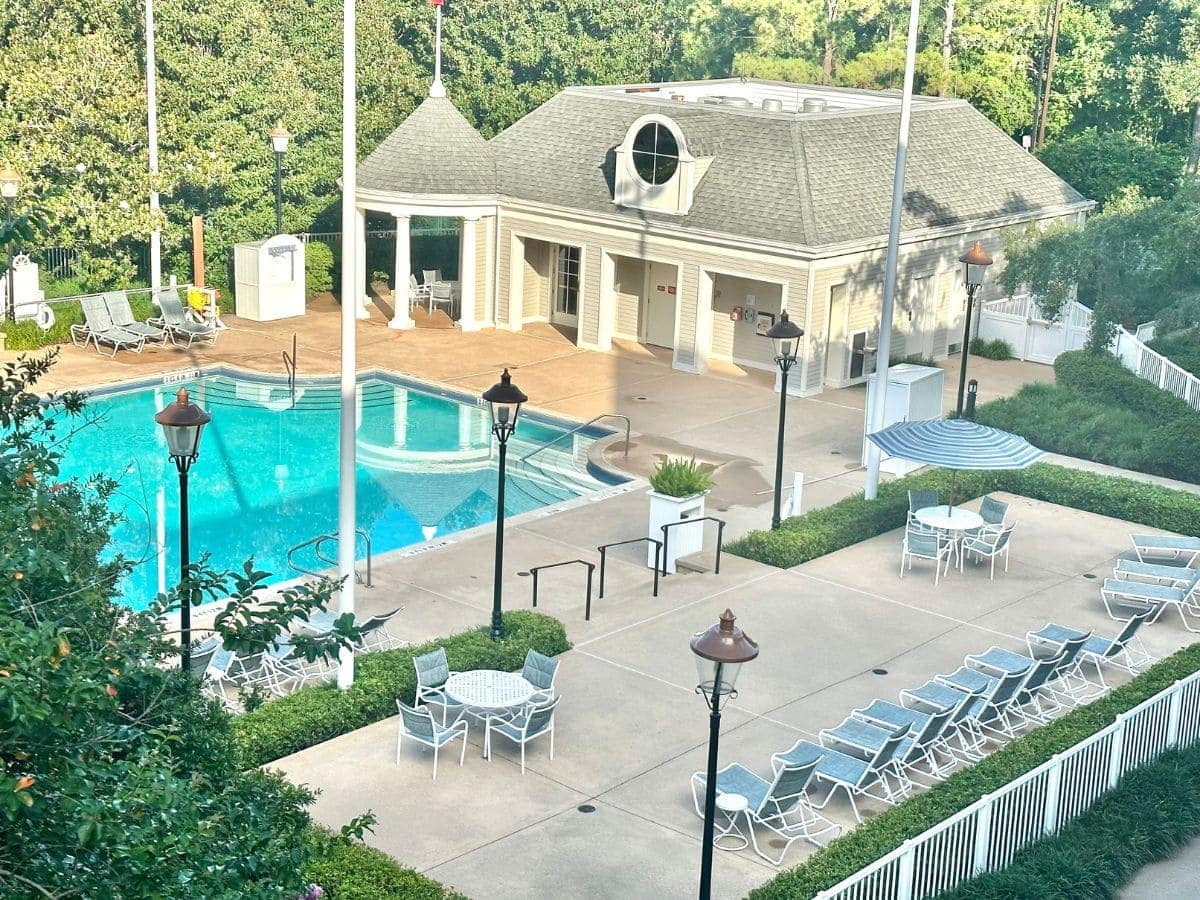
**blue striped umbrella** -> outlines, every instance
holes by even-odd
[[[915,462],[957,470],[1023,469],[1040,459],[1045,453],[1019,436],[964,419],[931,419],[896,423],[867,437],[888,455]]]

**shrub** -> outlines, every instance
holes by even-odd
[[[830,887],[979,799],[983,794],[992,792],[1111,724],[1119,713],[1125,712],[1172,685],[1177,680],[1200,670],[1200,645],[1193,645],[1168,657],[1124,685],[1050,723],[1020,737],[973,765],[954,773],[928,790],[888,809],[847,834],[835,840],[799,866],[783,873],[750,894],[751,900],[791,900],[808,897]]]
[[[1001,338],[997,338],[989,341],[976,337],[971,339],[970,346],[970,354],[994,360],[1002,361],[1014,358],[1013,348],[1008,342]]]
[[[1054,363],[1056,382],[1062,386],[1101,400],[1106,404],[1120,406],[1134,411],[1147,418],[1163,422],[1195,413],[1185,402],[1132,373],[1110,354],[1096,354],[1084,349],[1061,354]]]
[[[1200,415],[1189,415],[1148,431],[1145,435],[1142,451],[1143,455],[1142,470],[1190,482],[1200,482]]]
[[[940,367],[937,361],[920,353],[916,353],[900,357],[891,357],[888,365],[893,366],[902,363],[936,368]]]
[[[332,249],[326,243],[319,241],[309,241],[305,247],[305,268],[306,298],[311,299],[315,294],[332,290],[334,283],[333,275],[334,263],[334,257]]]
[[[660,462],[649,478],[652,489],[659,493],[674,497],[690,497],[710,490],[713,486],[710,467],[701,466],[694,458],[690,460],[675,460],[665,459]]]
[[[7,349],[12,350],[31,350],[70,341],[70,325],[83,323],[84,318],[78,301],[54,302],[50,304],[55,316],[55,323],[50,329],[43,331],[34,320],[29,319],[18,322],[0,322],[0,328],[7,336]],[[148,294],[140,294],[130,297],[130,305],[136,319],[143,320],[158,313],[150,300]]]
[[[512,670],[521,668],[528,648],[554,656],[570,648],[563,625],[551,617],[530,611],[504,613],[504,638],[492,642],[486,628],[477,628],[419,646],[365,654],[358,661],[355,685],[343,692],[330,684],[306,689],[268,702],[234,719],[234,735],[240,748],[243,767],[257,766],[396,714],[395,700],[414,701],[416,678],[412,657],[444,646],[451,669],[462,670],[482,668]]]
[[[950,471],[934,470],[900,478],[880,485],[876,500],[868,501],[860,494],[783,522],[777,531],[755,531],[726,546],[729,553],[783,568],[791,567],[903,526],[907,509],[908,489],[938,489],[944,495],[953,490],[952,502],[994,491],[1005,491],[1046,502],[1186,534],[1200,534],[1200,495],[1127,479],[1041,463],[1020,471],[958,472],[952,480]]]
[[[1153,339],[1147,346],[1159,353],[1186,370],[1200,377],[1200,334],[1194,330],[1183,333]]]
[[[305,880],[321,886],[330,900],[466,900],[465,896],[400,865],[388,855],[361,844],[330,836],[317,829],[313,829],[314,857],[304,869]]]

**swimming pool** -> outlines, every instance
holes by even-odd
[[[92,394],[88,408],[101,421],[74,436],[64,450],[63,476],[109,475],[121,485],[109,505],[124,518],[114,532],[111,550],[137,563],[120,588],[126,605],[143,609],[159,588],[158,532],[164,528],[166,582],[178,580],[178,478],[154,414],[173,399],[180,386],[213,415],[189,478],[190,548],[193,561],[208,551],[216,568],[239,568],[248,556],[277,582],[300,574],[289,566],[288,550],[317,535],[336,531],[339,394],[336,379],[297,381],[294,397],[286,382],[220,371],[196,377],[170,377]],[[357,515],[358,527],[370,535],[374,555],[492,522],[495,517],[497,468],[487,408],[469,398],[389,375],[374,374],[358,380]],[[509,445],[506,517],[557,504],[614,484],[615,479],[587,465],[588,448],[607,431],[590,427],[568,435],[571,424],[525,414]],[[294,560],[305,568],[324,568],[307,550]]]

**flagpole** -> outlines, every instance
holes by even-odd
[[[898,264],[898,250],[914,78],[916,48],[919,23],[920,0],[911,0],[906,53],[906,60],[895,165],[885,272],[883,305],[881,311],[879,339],[877,343],[874,390],[869,407],[866,425],[867,435],[882,428],[886,399],[891,337]],[[865,488],[865,499],[875,499],[878,490],[881,456],[879,448],[865,437],[867,453],[867,478]]]
[[[441,78],[441,55],[442,33],[442,6],[445,0],[430,0],[435,9],[435,36],[434,59],[434,77],[429,92],[430,97],[445,97],[445,91]]]
[[[149,208],[152,227],[149,246],[150,280],[155,298],[161,286],[161,229],[158,222],[160,204],[157,186],[159,170],[156,88],[156,67],[153,10],[153,0],[145,0],[146,85],[147,93],[148,159],[150,181]]]
[[[338,607],[339,613],[355,613],[356,499],[356,322],[363,280],[361,272],[357,271],[356,150],[356,19],[355,0],[343,0],[342,143],[342,169],[341,324],[338,524],[338,572],[341,583]],[[339,654],[337,681],[339,689],[345,690],[354,683],[354,655],[352,649],[342,648]]]

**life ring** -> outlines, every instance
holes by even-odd
[[[35,318],[37,326],[43,331],[47,331],[51,329],[55,323],[56,319],[54,312],[48,304],[43,303],[38,308]]]

